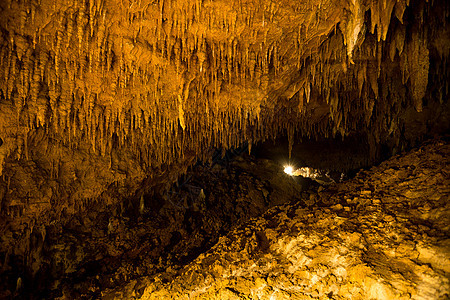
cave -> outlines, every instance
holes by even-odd
[[[0,299],[450,299],[450,79],[450,1],[444,0],[94,0],[1,0],[0,13]]]

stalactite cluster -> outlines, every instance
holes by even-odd
[[[419,112],[423,111],[423,100],[436,99],[442,103],[448,99],[449,4],[444,1],[438,3],[401,0],[364,0],[277,1],[125,0],[26,1],[8,0],[1,3],[0,84],[0,136],[4,142],[0,155],[0,162],[13,153],[17,159],[29,159],[29,133],[43,127],[48,138],[76,151],[89,143],[89,154],[111,158],[115,149],[129,149],[136,160],[149,171],[183,162],[187,153],[194,153],[197,158],[208,159],[207,149],[214,147],[235,148],[245,141],[253,142],[273,138],[285,131],[293,141],[295,133],[308,137],[348,135],[356,131],[366,131],[372,136],[374,143],[401,134],[400,112],[411,105]],[[440,87],[433,96],[426,94],[436,86]],[[60,158],[54,156],[54,165]]]

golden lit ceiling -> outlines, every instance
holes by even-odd
[[[128,149],[146,170],[155,170],[164,166],[206,157],[211,147],[236,147],[244,141],[255,142],[273,137],[286,131],[292,141],[295,131],[304,136],[345,136],[357,131],[368,132],[374,142],[401,135],[401,111],[410,106],[420,113],[429,91],[434,89],[433,100],[444,102],[448,96],[448,64],[449,48],[448,3],[401,0],[328,0],[282,1],[236,0],[232,1],[172,0],[94,0],[58,1],[50,0],[10,1],[0,3],[0,67],[2,74],[0,78],[0,134],[5,144],[0,148],[0,162],[12,155],[19,159],[28,158],[30,136],[37,127],[45,130],[36,143],[49,139],[71,149],[85,149],[90,155],[111,156],[115,149]]]

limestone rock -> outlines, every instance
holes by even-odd
[[[354,179],[324,191],[316,201],[329,197],[338,202],[362,188],[362,182],[373,187],[373,192],[361,194],[379,198],[379,205],[372,207],[369,202],[358,206],[355,211],[345,212],[338,203],[339,209],[329,209],[322,207],[303,207],[301,202],[286,204],[271,209],[263,215],[240,226],[223,238],[209,251],[202,255],[165,283],[158,280],[159,276],[147,279],[147,285],[141,299],[168,299],[176,295],[181,299],[198,299],[227,297],[231,299],[268,299],[272,297],[287,299],[440,299],[448,297],[450,290],[449,272],[450,250],[448,243],[448,228],[450,205],[448,201],[449,177],[441,175],[448,172],[450,148],[448,143],[435,142],[402,156],[396,157],[359,175]],[[440,208],[447,212],[442,218],[422,218],[415,213],[423,208],[422,201],[433,195],[435,200],[427,201],[427,209]],[[414,175],[404,171],[415,165]],[[253,244],[255,234],[264,238],[256,239],[257,243]],[[407,197],[412,193],[418,196],[413,198]],[[427,178],[435,178],[431,183]],[[200,276],[205,280],[196,280]]]

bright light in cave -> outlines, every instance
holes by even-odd
[[[285,173],[292,176],[293,175],[293,171],[294,171],[293,167],[289,165],[287,165],[286,167],[285,165],[284,171]]]

